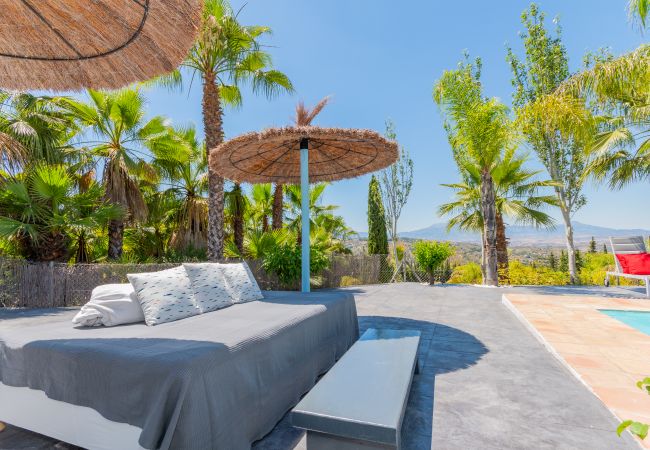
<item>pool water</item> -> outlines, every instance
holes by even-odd
[[[617,320],[646,334],[650,335],[650,311],[635,311],[623,310],[601,309],[599,311]]]

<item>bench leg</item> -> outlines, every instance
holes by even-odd
[[[397,447],[388,445],[346,438],[313,431],[307,431],[307,450],[397,450]]]
[[[650,298],[650,278],[646,278],[645,281],[646,293],[646,297]]]

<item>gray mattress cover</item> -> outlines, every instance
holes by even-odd
[[[231,306],[225,309],[153,327],[137,324],[106,328],[73,328],[70,321],[76,311],[72,310],[46,314],[24,313],[0,315],[0,382],[10,386],[28,387],[44,391],[50,398],[95,409],[109,420],[130,424],[143,429],[139,442],[144,448],[213,449],[237,450],[250,448],[252,442],[264,436],[317,380],[358,338],[357,314],[353,294],[341,292],[319,292],[308,294],[289,292],[266,292],[264,300]]]

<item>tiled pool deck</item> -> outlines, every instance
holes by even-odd
[[[621,420],[630,419],[650,424],[650,396],[636,387],[635,382],[650,376],[650,336],[602,313],[599,309],[650,311],[650,300],[600,298],[595,297],[547,296],[508,293],[503,295],[503,301],[531,330],[546,347],[555,355]],[[646,439],[644,446],[650,449],[650,440]]]
[[[361,330],[371,327],[419,329],[423,337],[419,351],[421,372],[415,376],[403,427],[403,450],[534,449],[574,449],[587,450],[639,449],[637,442],[627,433],[620,438],[615,433],[618,422],[602,402],[541,344],[529,330],[502,302],[503,293],[595,296],[624,296],[637,294],[618,288],[512,288],[496,289],[466,286],[431,286],[408,283],[348,288],[355,293]],[[286,416],[267,437],[253,445],[255,450],[274,450],[305,449],[304,432],[292,427]],[[0,437],[0,449],[72,448],[37,434],[10,427]],[[610,308],[617,300],[601,298]],[[641,353],[633,361],[644,359]]]

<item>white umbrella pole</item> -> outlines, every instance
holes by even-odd
[[[302,241],[301,282],[302,292],[310,292],[310,218],[309,216],[310,212],[309,205],[310,201],[309,194],[308,143],[308,139],[305,138],[300,141],[300,165],[301,187],[302,226],[302,233],[301,231]]]

